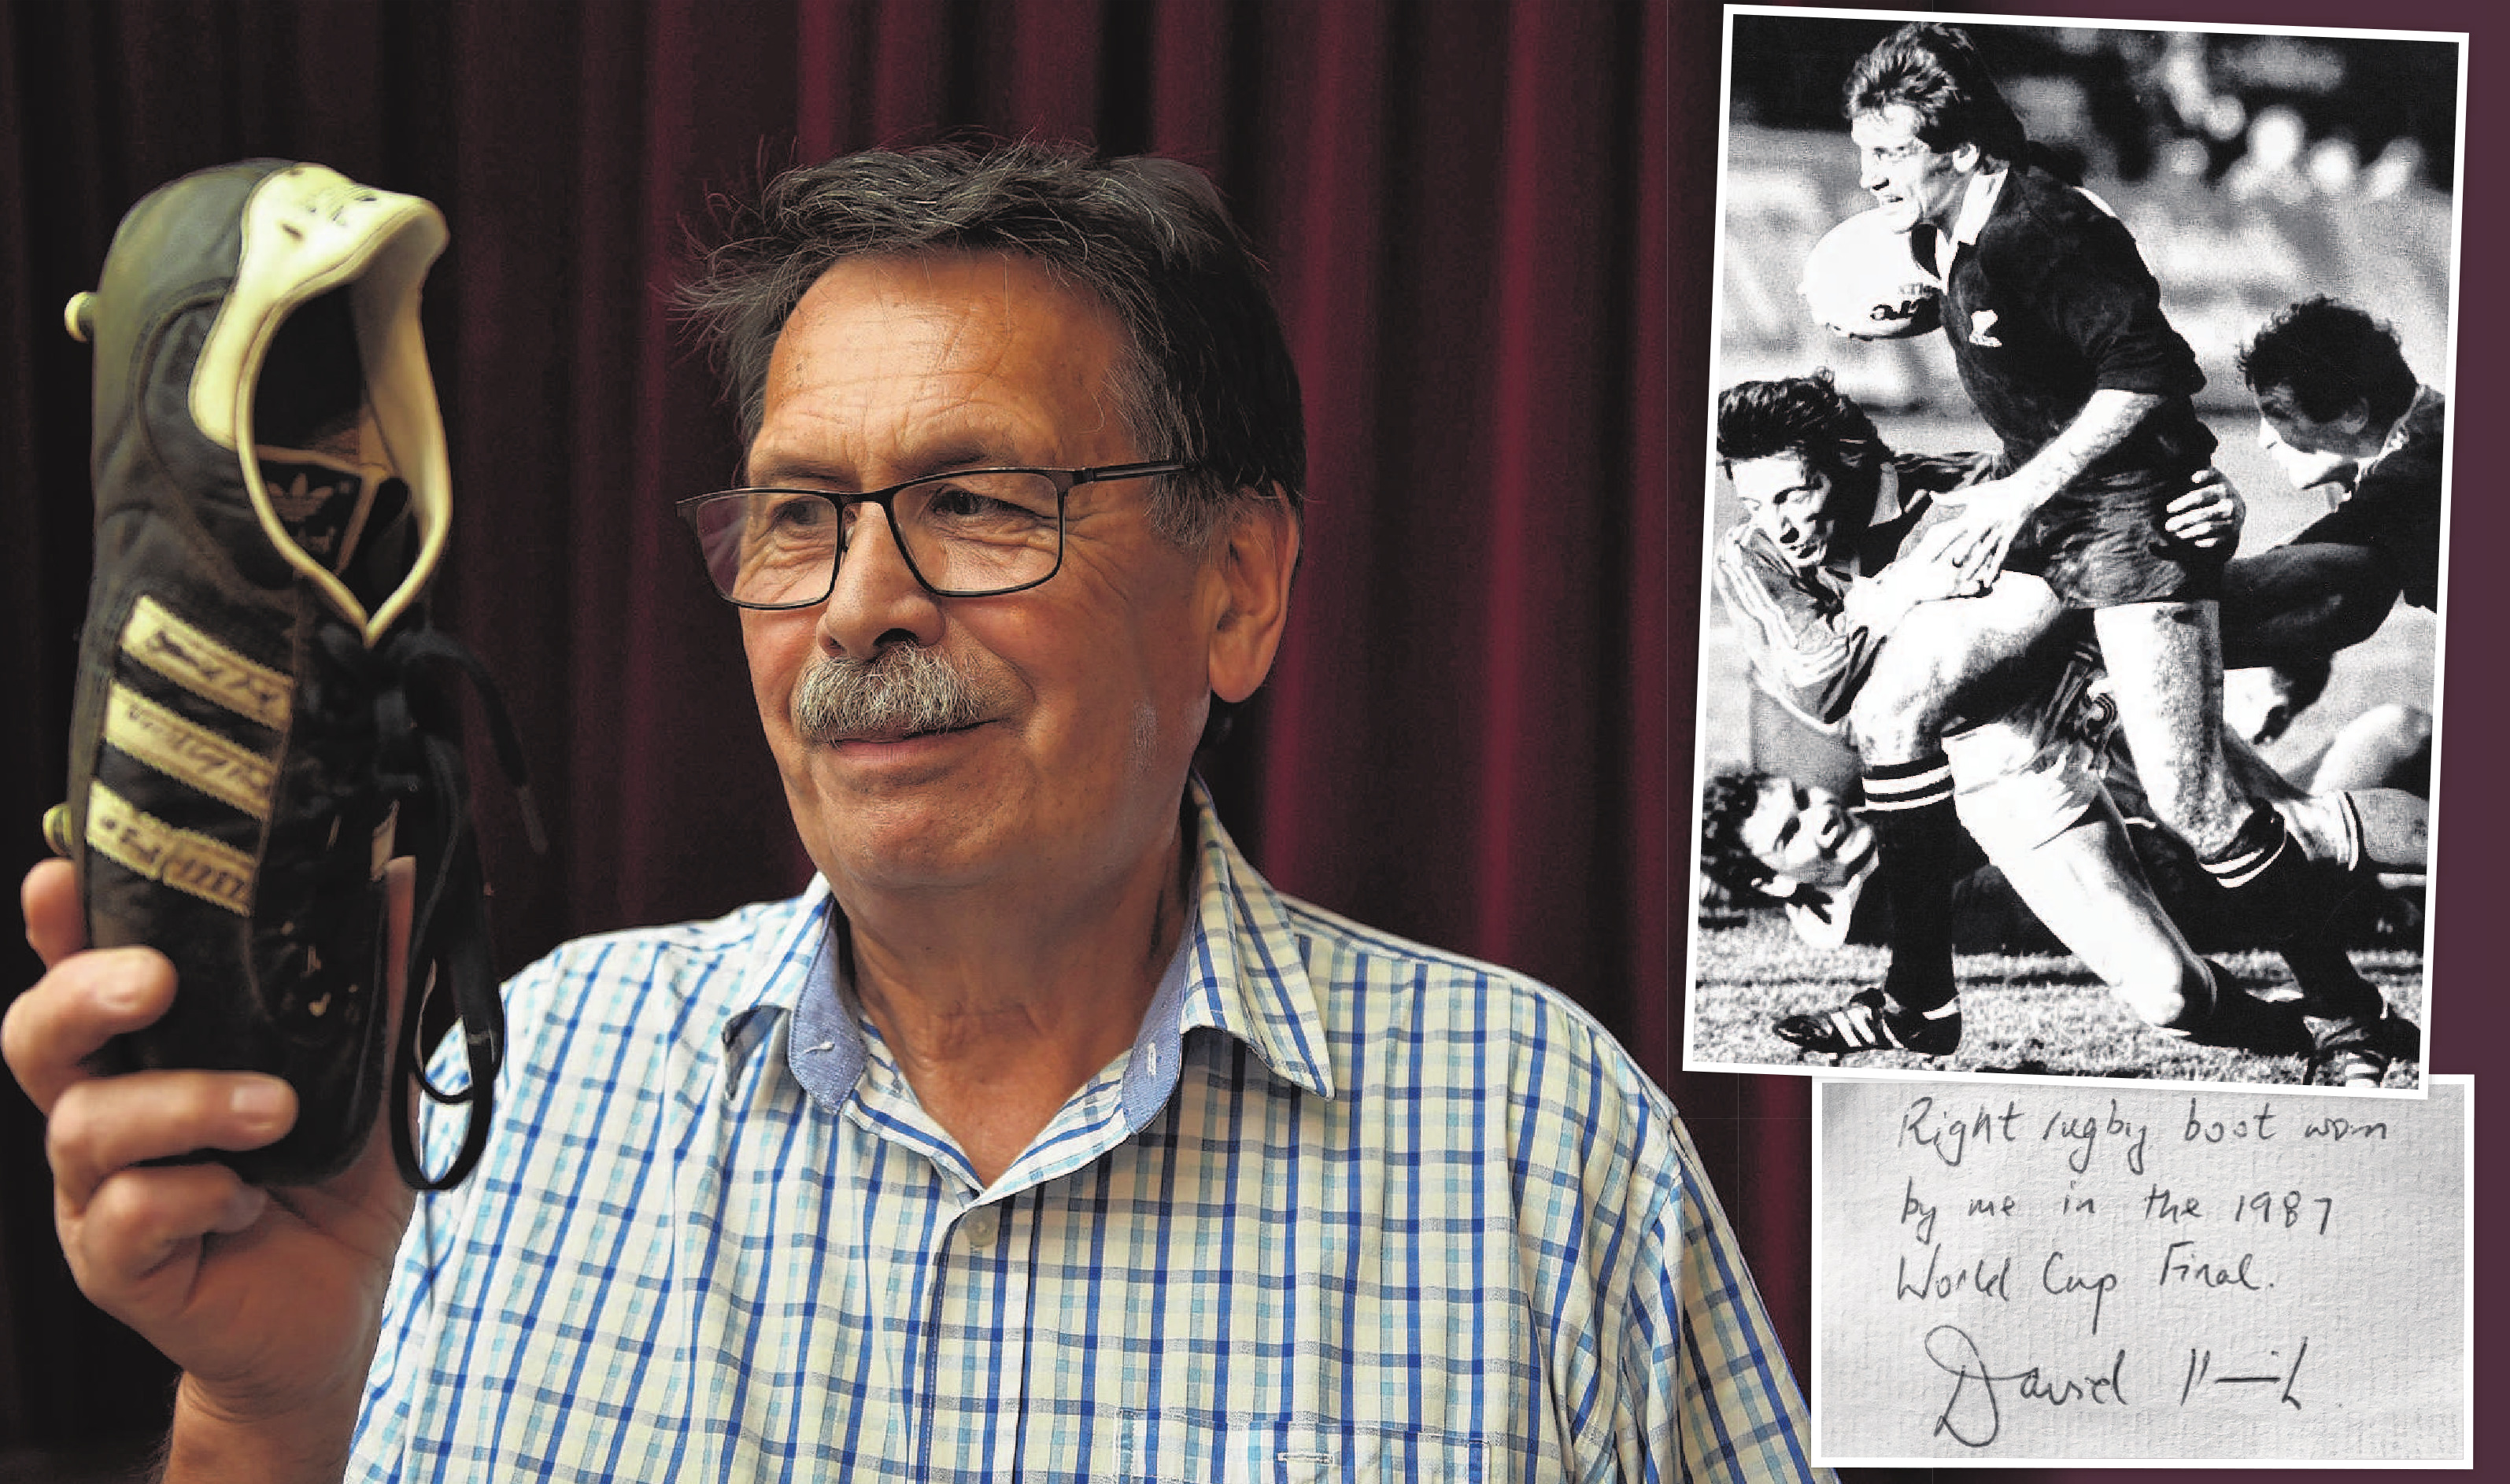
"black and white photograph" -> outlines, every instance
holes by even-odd
[[[1686,1067],[1940,1077],[2036,1075],[2418,1095],[2434,1006],[2428,978],[2464,43],[2452,33],[2133,26],[1739,8],[1729,10],[1701,595]]]

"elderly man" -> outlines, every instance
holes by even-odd
[[[11,1065],[49,1114],[64,1243],[87,1290],[183,1364],[172,1452],[176,1477],[435,1479],[1100,1477],[1773,1478],[1807,1474],[1800,1398],[1671,1106],[1593,1022],[1550,989],[1349,923],[1271,891],[1223,832],[1189,765],[1211,709],[1248,697],[1274,659],[1299,548],[1303,460],[1295,374],[1254,262],[1205,179],[1182,165],[1025,148],[856,155],[776,180],[689,294],[722,350],[747,437],[746,487],[683,503],[715,585],[741,613],[757,706],[818,879],[797,899],[568,945],[508,985],[512,1083],[468,1187],[410,1204],[376,1151],[329,1185],[265,1193],[213,1164],[153,1165],[154,1156],[271,1139],[291,1118],[284,1084],[190,1072],[91,1078],[79,1058],[165,1007],[171,975],[147,951],[80,954],[63,867],[29,878],[28,929],[54,968],[10,1016]],[[424,1131],[439,1161],[462,1130],[438,1120]]]

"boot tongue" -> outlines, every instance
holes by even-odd
[[[349,291],[344,287],[310,300],[296,308],[275,333],[253,395],[254,458],[274,510],[290,537],[307,555],[336,574],[345,574],[372,518],[377,493],[385,483],[398,483],[366,400]]]
[[[292,449],[257,442],[254,453],[266,490],[284,527],[301,550],[336,574],[344,571],[356,552],[377,486],[391,476],[388,468],[351,463],[323,449]]]

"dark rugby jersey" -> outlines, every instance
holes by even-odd
[[[2418,387],[2415,397],[2398,422],[2381,451],[2356,475],[2351,492],[2336,510],[2292,538],[2291,545],[2321,543],[2371,547],[2396,572],[2407,603],[2436,611],[2439,579],[2446,398],[2430,387]]]
[[[2076,419],[2096,389],[2153,394],[2168,399],[2084,472],[2085,479],[2139,471],[2189,471],[2209,462],[2216,440],[2195,414],[2190,398],[2206,381],[2191,350],[2162,315],[2157,285],[2125,226],[2085,193],[2029,166],[2009,170],[1976,240],[1959,243],[1947,281],[1945,325],[1960,379],[1975,407],[2004,444],[2008,469],[2020,467]]]

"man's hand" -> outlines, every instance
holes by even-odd
[[[2237,489],[2220,469],[2208,466],[2191,476],[2189,488],[2165,506],[2163,527],[2166,535],[2199,550],[2235,550],[2245,517],[2245,503]]]
[[[0,1048],[21,1087],[46,1116],[58,1238],[82,1291],[183,1367],[168,1478],[340,1477],[395,1253],[412,1206],[379,1128],[350,1169],[321,1186],[260,1190],[217,1162],[149,1163],[205,1149],[249,1150],[281,1137],[296,1117],[295,1095],[284,1081],[256,1074],[166,1069],[100,1077],[92,1060],[112,1037],[155,1021],[172,1002],[173,967],[152,948],[86,949],[74,869],[65,861],[44,861],[27,874],[22,893],[27,937],[50,970],[7,1009]],[[399,1005],[413,882],[406,862],[395,862],[391,883],[392,1002]]]
[[[2160,395],[2103,388],[2094,391],[2072,422],[2006,478],[1978,483],[1936,496],[1940,503],[1962,508],[1958,515],[1936,528],[1929,550],[1954,562],[1965,578],[1982,587],[1992,584],[2021,527],[2037,508],[2072,483],[2098,459],[2120,444],[2164,399]]]
[[[1917,551],[1898,559],[1879,574],[1856,581],[1844,595],[1842,612],[1848,623],[1878,635],[1892,632],[1916,606],[1924,602],[1978,596],[1990,586],[1964,577],[1958,564],[1929,553],[1940,527]]]
[[[2012,542],[2045,496],[2010,477],[1974,484],[1937,496],[1940,502],[1957,507],[1957,513],[1932,533],[1927,555],[1952,567],[1959,582],[1972,590],[1984,590],[1999,571]]]
[[[2016,535],[2047,495],[2035,486],[2009,476],[1937,494],[1937,502],[1957,509],[1957,514],[1931,530],[1915,554],[1920,560],[1944,564],[1952,572],[1957,593],[1966,595],[1982,591],[1992,585]]]

